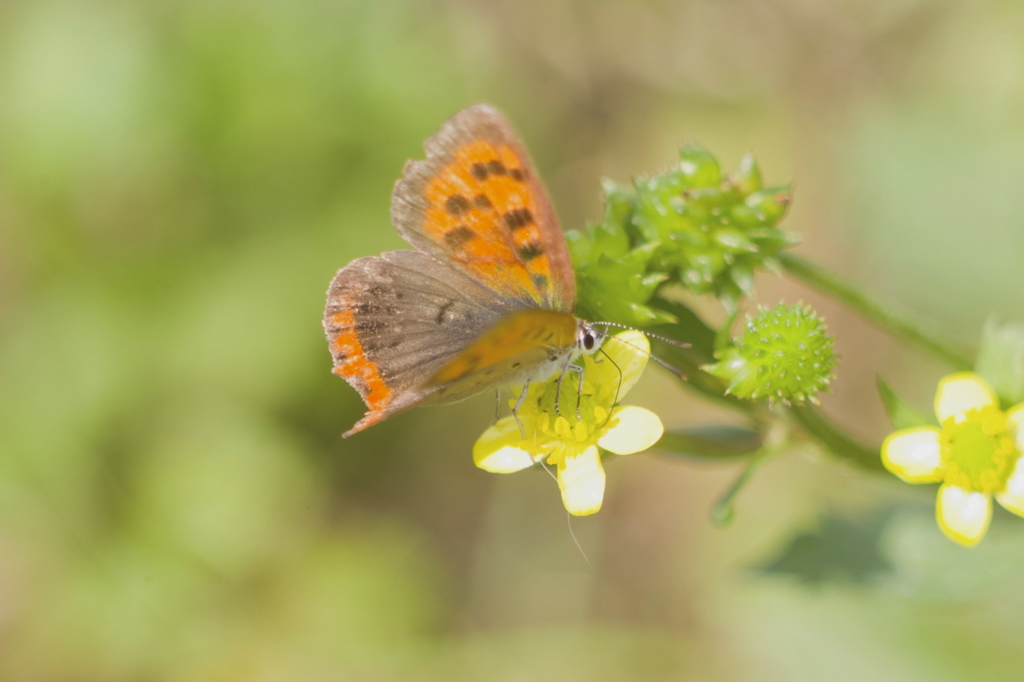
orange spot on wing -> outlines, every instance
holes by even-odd
[[[367,358],[355,328],[353,310],[344,310],[331,316],[331,322],[342,330],[331,342],[332,350],[343,357],[332,370],[335,374],[344,378],[359,391],[368,407],[374,411],[382,409],[387,406],[391,399],[391,391],[377,369],[376,365]]]

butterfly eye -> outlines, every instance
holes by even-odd
[[[596,340],[594,334],[588,331],[583,336],[582,342],[585,350],[591,350],[594,348]]]

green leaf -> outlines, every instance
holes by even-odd
[[[793,577],[802,583],[818,585],[833,582],[864,584],[878,579],[891,572],[893,567],[881,548],[881,541],[893,509],[882,509],[868,514],[860,519],[827,514],[821,518],[817,529],[797,535],[774,557],[752,568],[760,574]]]
[[[929,417],[901,399],[881,377],[877,377],[875,382],[885,410],[893,426],[897,430],[925,425],[935,425],[935,419]]]
[[[976,372],[989,382],[1001,400],[1008,405],[1014,405],[1024,400],[1024,324],[1016,323],[1002,325],[990,318],[986,323],[982,331],[976,362]]]

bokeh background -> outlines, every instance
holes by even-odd
[[[0,4],[0,679],[19,681],[320,681],[1019,680],[1024,628],[1024,526],[1000,511],[983,545],[968,552],[943,539],[932,520],[932,489],[917,489],[801,451],[768,463],[742,493],[730,528],[714,528],[709,510],[740,469],[651,453],[612,461],[605,510],[571,522],[575,545],[553,481],[541,471],[500,478],[473,468],[470,446],[493,417],[493,398],[415,411],[346,441],[339,437],[363,411],[356,394],[332,374],[320,323],[327,282],[349,259],[404,246],[388,223],[388,197],[402,166],[449,114],[477,100],[501,106],[522,132],[568,229],[601,217],[600,177],[627,179],[671,164],[681,141],[705,144],[730,168],[751,149],[771,182],[795,181],[795,204],[783,226],[805,235],[799,250],[970,345],[987,316],[1024,320],[1024,6],[1011,0],[700,0],[662,1],[162,0],[155,2],[7,0]],[[925,410],[944,368],[794,283],[769,275],[759,281],[759,301],[809,300],[828,318],[844,360],[825,409],[854,434],[877,443],[887,431],[873,385],[879,373]],[[629,401],[656,408],[670,426],[725,423],[732,417],[714,411],[652,368]],[[718,315],[712,302],[696,302],[710,320]]]

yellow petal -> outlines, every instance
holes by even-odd
[[[567,457],[559,463],[557,477],[565,508],[573,515],[581,516],[595,513],[601,508],[605,485],[605,475],[597,447],[592,446],[587,448],[579,454]]]
[[[913,483],[937,482],[942,480],[942,466],[939,435],[940,430],[932,427],[920,427],[896,432],[888,436],[882,445],[881,452],[882,461],[886,468],[906,482]]]
[[[633,406],[624,406],[614,410],[608,425],[598,440],[598,446],[618,455],[631,454],[645,450],[654,445],[663,436],[664,428],[659,417],[654,413],[644,408]]]
[[[1009,478],[1003,490],[996,494],[996,498],[1003,507],[1012,512],[1020,516],[1024,516],[1024,457],[1017,459],[1013,472]]]
[[[955,418],[958,422],[963,420],[963,416],[967,411],[988,406],[998,406],[998,402],[994,393],[988,383],[976,374],[969,372],[960,372],[945,377],[940,381],[936,395],[935,404],[935,410],[940,423],[951,417]]]
[[[618,394],[615,401],[621,400],[637,382],[645,369],[650,353],[650,344],[646,336],[639,331],[629,330],[610,337],[603,342],[602,348],[608,356],[600,359],[604,361],[594,363],[598,376],[591,377],[597,385],[611,385],[618,388]]]
[[[515,418],[510,416],[500,420],[486,430],[475,443],[473,449],[473,458],[476,466],[493,473],[512,473],[529,467],[534,464],[533,454],[523,448],[522,434]]]
[[[952,540],[968,547],[974,545],[986,534],[991,518],[991,497],[986,493],[974,492],[954,485],[946,484],[939,488],[936,511],[937,522],[941,530]]]

